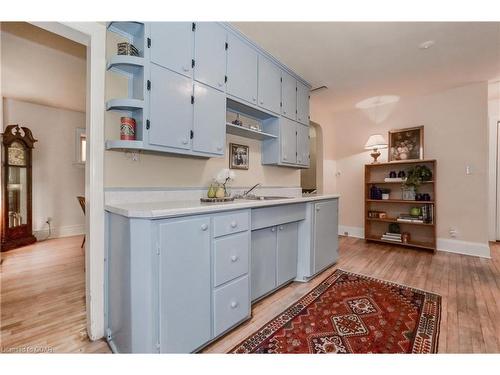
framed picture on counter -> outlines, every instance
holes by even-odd
[[[234,169],[238,169],[249,170],[249,146],[231,143],[229,145],[230,150],[229,159],[229,168]]]
[[[388,152],[388,161],[420,160],[424,160],[424,126],[415,127],[402,129],[390,130],[388,134],[389,143]]]

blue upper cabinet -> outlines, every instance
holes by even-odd
[[[259,55],[258,60],[258,105],[268,110],[278,114],[280,113],[281,91],[281,71],[277,65],[276,65],[270,60],[262,55]]]
[[[282,101],[281,114],[289,119],[296,120],[297,114],[297,80],[293,76],[286,72],[282,70],[282,76],[281,95]]]
[[[225,133],[226,127],[225,123],[226,117],[226,97],[224,93],[208,86],[195,82],[194,85],[194,110],[193,133],[192,145],[193,151],[208,154],[220,155],[224,155],[225,145]]]
[[[290,164],[297,164],[297,131],[296,126],[298,125],[294,122],[285,118],[281,118],[280,125],[281,133],[280,131],[281,153],[281,163]]]
[[[309,131],[309,127],[299,123],[296,123],[297,135],[297,164],[305,166],[309,166],[310,162],[310,144]]]
[[[309,89],[306,85],[299,81],[297,81],[297,121],[305,125],[309,125]]]
[[[193,77],[194,59],[194,24],[190,22],[152,22],[150,25],[150,57],[152,62],[176,72],[189,77]]]
[[[192,126],[193,110],[192,98],[193,92],[193,87],[191,79],[151,63],[150,116],[149,141],[150,145],[170,147],[174,148],[187,150],[191,148],[190,130]]]
[[[228,94],[253,104],[257,105],[258,63],[258,55],[255,49],[235,35],[228,33],[228,39],[227,62],[227,77],[228,77],[226,89]]]
[[[199,82],[203,83],[221,91],[225,91],[226,61],[226,50],[227,32],[221,25],[211,22],[199,22],[195,24],[195,57],[194,79]]]

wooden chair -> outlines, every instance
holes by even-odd
[[[85,216],[85,197],[81,196],[77,196],[77,200],[78,200],[84,214]],[[81,247],[82,248],[83,248],[85,243],[85,234],[84,237]]]

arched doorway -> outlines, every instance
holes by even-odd
[[[301,186],[303,193],[321,193],[323,190],[323,133],[320,125],[311,121],[309,130],[310,146],[310,168],[301,170]]]

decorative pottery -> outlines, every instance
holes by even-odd
[[[217,188],[215,196],[217,198],[224,198],[225,196],[225,191],[224,187],[221,186]]]
[[[420,216],[421,214],[421,208],[419,207],[412,207],[410,210],[410,215],[415,216]]]
[[[135,140],[136,126],[136,120],[130,117],[121,117],[120,135],[120,139],[123,140]]]

